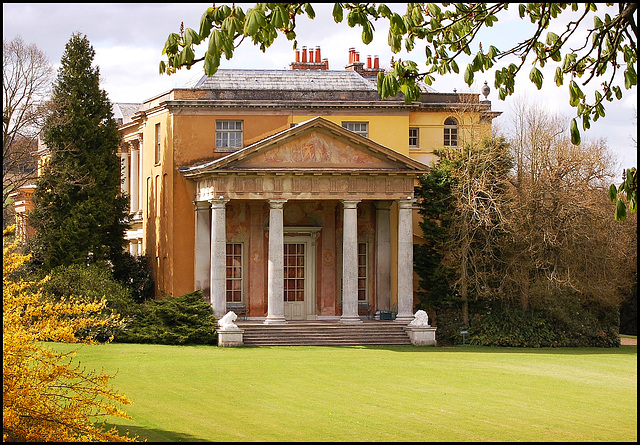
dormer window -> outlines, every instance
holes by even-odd
[[[444,123],[444,147],[458,147],[458,121],[452,117],[448,117]]]

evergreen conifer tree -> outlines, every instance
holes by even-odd
[[[109,260],[117,269],[124,253],[124,232],[126,228],[127,208],[127,197],[120,194],[120,161],[117,154],[120,138],[110,102],[104,90],[100,89],[99,69],[92,66],[95,51],[86,37],[76,33],[71,36],[61,60],[61,64],[53,90],[51,103],[52,111],[45,123],[42,135],[50,156],[37,183],[34,199],[35,207],[29,220],[37,232],[33,247],[34,259],[47,271],[57,266],[83,263],[90,259],[95,261]]]

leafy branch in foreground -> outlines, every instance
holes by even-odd
[[[436,74],[459,73],[458,61],[465,56],[472,56],[472,45],[482,29],[496,27],[495,36],[499,35],[499,15],[510,7],[517,7],[520,18],[536,25],[532,35],[510,48],[499,50],[497,40],[484,51],[481,43],[471,62],[465,67],[464,80],[469,86],[474,82],[474,73],[486,71],[508,56],[515,56],[516,61],[496,70],[494,84],[501,100],[514,93],[516,76],[528,60],[533,65],[528,78],[540,89],[544,81],[540,67],[556,64],[554,82],[559,87],[568,82],[570,105],[576,109],[576,116],[571,122],[571,137],[574,144],[580,144],[579,120],[584,131],[605,114],[605,101],[621,100],[623,92],[615,74],[623,69],[624,88],[628,90],[637,85],[637,28],[635,20],[636,3],[619,3],[616,15],[598,12],[598,3],[529,3],[516,5],[508,3],[489,4],[485,3],[408,3],[406,11],[402,16],[384,4],[356,3],[335,3],[332,12],[334,21],[339,24],[345,19],[349,27],[361,26],[363,43],[371,43],[375,29],[372,23],[383,18],[389,22],[388,45],[395,54],[403,48],[412,51],[419,41],[424,47],[426,70],[420,70],[415,62],[398,60],[389,72],[379,74],[377,86],[382,98],[393,96],[402,90],[408,103],[419,98],[421,94],[416,82],[432,83]],[[281,33],[296,46],[296,17],[304,13],[311,19],[316,18],[311,3],[259,3],[245,11],[239,6],[212,6],[203,13],[198,31],[181,26],[180,33],[169,34],[163,50],[168,60],[160,62],[160,73],[172,74],[182,67],[188,68],[203,60],[205,75],[212,76],[220,66],[221,55],[230,60],[234,51],[247,37],[264,52]],[[604,79],[589,101],[581,88],[596,78]],[[569,39],[585,32],[587,37],[583,46],[576,49],[567,48]],[[552,23],[566,24],[566,29],[560,34],[547,30]],[[206,41],[208,45],[202,57],[196,58],[194,47]],[[617,4],[605,3],[609,7]]]

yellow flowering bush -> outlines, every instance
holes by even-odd
[[[29,258],[16,252],[16,243],[5,246],[5,236],[11,232],[4,230],[3,235],[3,441],[35,441],[39,442],[56,441],[135,441],[135,437],[121,436],[115,428],[108,430],[98,421],[108,415],[126,418],[131,418],[118,406],[132,403],[126,397],[117,393],[109,387],[110,376],[102,372],[89,371],[72,362],[75,351],[67,354],[54,352],[43,343],[49,341],[71,343],[95,343],[89,338],[79,338],[79,332],[90,332],[100,328],[121,323],[117,315],[103,317],[102,312],[106,302],[90,303],[71,300],[52,301],[43,296],[40,290],[42,282],[36,283],[12,278],[12,273]]]

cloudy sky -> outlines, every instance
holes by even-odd
[[[3,38],[8,41],[20,35],[26,43],[34,43],[45,52],[56,69],[70,36],[75,32],[85,34],[96,51],[95,63],[99,66],[103,87],[113,102],[140,102],[202,75],[202,66],[198,65],[170,76],[158,74],[158,66],[163,57],[161,53],[168,34],[179,31],[180,24],[198,30],[201,16],[212,3],[92,3],[3,3]],[[298,46],[321,47],[322,58],[328,58],[330,70],[342,70],[347,63],[349,48],[354,47],[360,54],[360,60],[364,61],[367,55],[379,55],[381,68],[387,68],[392,57],[413,60],[424,67],[423,47],[419,45],[410,53],[392,54],[387,44],[387,29],[382,22],[375,22],[374,42],[364,46],[359,28],[349,28],[345,21],[336,25],[331,14],[332,4],[313,4],[316,12],[315,21],[299,15],[297,22]],[[476,73],[474,85],[467,86],[460,75],[449,75],[436,80],[432,87],[441,92],[453,91],[479,93],[485,79],[493,89],[489,96],[494,110],[502,111],[503,115],[494,121],[500,128],[508,128],[512,116],[513,102],[518,99],[541,105],[546,109],[570,118],[576,113],[569,105],[568,88],[556,88],[553,79],[553,71],[545,72],[544,88],[539,92],[528,79],[528,67],[516,81],[516,94],[505,101],[500,101],[493,87],[493,72]],[[631,139],[636,133],[637,87],[630,91],[624,90],[623,100],[606,104],[606,117],[592,124],[592,128],[583,134],[583,139],[606,138],[609,146],[618,156],[621,166],[637,166],[637,150]],[[272,69],[287,69],[294,58],[293,44],[280,35],[265,54],[246,40],[236,52],[232,60],[222,59],[221,68]],[[533,25],[518,18],[515,4],[495,26],[480,36],[485,48],[492,44],[503,51],[530,35]],[[403,13],[404,4],[394,4],[393,9]],[[566,24],[558,24],[555,32],[562,31]],[[589,98],[593,89],[583,88]],[[467,65],[459,62],[462,73]],[[244,7],[252,5],[236,3]],[[599,82],[591,81],[596,87]]]

